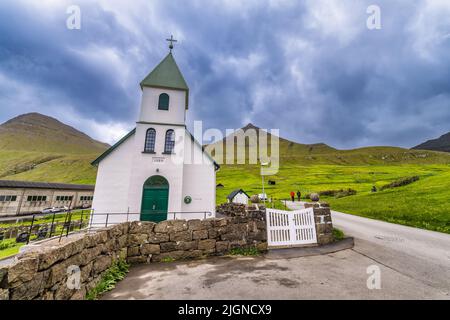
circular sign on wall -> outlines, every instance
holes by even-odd
[[[192,202],[192,198],[190,196],[186,196],[184,199],[185,204],[190,204]]]

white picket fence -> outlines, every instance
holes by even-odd
[[[268,243],[269,247],[293,246],[298,245],[313,244],[317,243],[316,232],[313,208],[293,211],[285,211],[273,209],[266,209],[266,215],[268,238]]]

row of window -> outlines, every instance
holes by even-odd
[[[73,196],[57,196],[56,199],[56,201],[71,201],[73,198]]]
[[[16,195],[12,196],[4,195],[0,195],[0,202],[15,202],[17,200],[17,196]]]
[[[151,128],[147,130],[146,135],[144,150],[144,152],[149,153],[154,153],[155,151],[156,134],[156,130],[152,128]],[[166,131],[165,142],[164,153],[167,154],[172,154],[174,150],[175,144],[175,134],[174,130],[170,129]]]
[[[47,196],[27,196],[27,201],[31,202],[40,201],[47,201]],[[0,202],[12,202],[17,201],[17,196],[0,196]],[[74,196],[56,196],[56,201],[72,201],[73,197]],[[95,198],[92,196],[81,196],[79,201],[91,201]]]
[[[34,201],[32,202],[39,201],[47,201],[47,196],[28,196],[27,199],[27,201]]]
[[[17,201],[17,196],[15,195],[0,195],[0,202],[13,202]],[[47,196],[27,196],[27,201],[31,202],[42,201],[47,201]],[[71,201],[73,198],[73,196],[57,196],[55,201]],[[93,196],[81,196],[79,201],[91,201],[93,200]]]

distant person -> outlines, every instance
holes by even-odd
[[[291,191],[290,194],[292,202],[296,201],[295,200],[295,195],[294,191]]]
[[[297,198],[300,203],[301,197],[301,192],[298,190],[296,194],[297,194]]]

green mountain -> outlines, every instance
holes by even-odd
[[[96,168],[90,165],[91,161],[110,146],[95,140],[83,133],[51,117],[36,113],[31,113],[16,117],[0,125],[0,179],[39,181],[70,183],[95,183]],[[440,152],[416,150],[410,150],[393,147],[370,147],[351,150],[338,150],[323,143],[313,144],[303,144],[280,138],[279,143],[280,165],[282,169],[301,166],[328,165],[354,166],[361,165],[450,164],[450,155]],[[231,138],[238,140],[240,135],[247,133],[248,129],[254,129],[257,133],[260,129],[250,123]],[[221,144],[226,152],[226,139],[204,147],[214,155],[214,149]],[[222,171],[219,176],[238,166],[230,165],[222,165]],[[252,148],[247,142],[245,146],[245,160],[249,159],[249,152]],[[245,165],[240,169],[247,170],[256,170],[257,165]],[[271,147],[271,139],[268,133],[268,150],[270,155]],[[235,153],[237,159],[237,149]]]
[[[37,113],[30,113],[18,116],[0,125],[0,150],[15,150],[58,153],[73,154],[79,154],[100,153],[110,146],[89,137],[89,136],[61,122],[54,118]]]
[[[37,113],[29,113],[14,118],[0,125],[0,179],[79,183],[94,183],[96,171],[89,163],[110,146],[95,140],[74,128],[62,123],[56,119]]]
[[[449,132],[436,139],[429,140],[419,145],[412,148],[412,149],[425,150],[430,150],[446,152],[450,152],[450,132]]]
[[[439,152],[419,150],[412,150],[396,147],[381,146],[360,148],[348,150],[338,150],[323,143],[311,144],[302,144],[279,137],[279,153],[280,165],[288,164],[307,165],[373,165],[396,164],[446,164],[450,163],[450,156]],[[248,164],[250,150],[255,152],[255,147],[249,143],[251,135],[250,132],[255,132],[258,138],[261,129],[250,123],[234,134],[226,137],[222,140],[206,146],[205,147],[220,164],[222,158],[216,156],[217,150],[223,149],[224,156],[227,151],[227,139],[234,139],[235,143],[234,158],[243,160],[244,155]],[[262,149],[260,154],[271,154],[271,134],[267,132],[267,150]],[[237,141],[245,141],[245,152],[238,153],[237,146]]]

